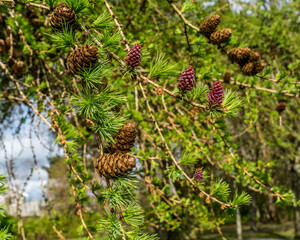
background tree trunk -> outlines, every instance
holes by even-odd
[[[238,240],[242,240],[243,239],[242,234],[242,227],[241,216],[239,208],[239,206],[237,206],[236,211],[236,218],[237,230],[237,234]]]
[[[297,156],[291,165],[291,177],[292,189],[295,195],[296,201],[299,201],[300,199],[300,184],[299,186],[300,178],[300,156]],[[294,207],[294,220],[295,238],[293,239],[300,239],[300,208],[299,206],[295,206],[297,207]],[[300,153],[300,148],[298,148],[298,153]]]
[[[251,222],[251,230],[255,232],[257,231],[256,220],[256,211],[257,213],[256,200],[255,194],[253,191],[251,195],[252,197],[252,201],[250,206]]]

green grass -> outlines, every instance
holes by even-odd
[[[256,232],[251,231],[250,227],[251,226],[247,224],[243,225],[243,238],[246,239],[262,238],[291,239],[293,238],[294,231],[293,228],[293,222],[285,222],[278,224],[274,223],[264,224],[257,224],[258,231]],[[228,240],[232,240],[237,239],[236,229],[236,225],[228,225],[223,227],[222,226],[222,230],[224,235]],[[220,235],[216,232],[211,233],[209,232],[205,232],[201,238],[201,239],[210,240],[218,240],[220,239]]]

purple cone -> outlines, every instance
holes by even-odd
[[[195,84],[195,71],[194,67],[190,66],[187,69],[182,72],[178,80],[178,88],[182,91],[191,91]]]
[[[213,84],[213,86],[209,89],[208,100],[209,104],[212,106],[220,106],[222,104],[224,96],[224,90],[221,82],[218,81]]]
[[[200,182],[204,180],[203,172],[202,172],[201,168],[197,168],[195,174],[194,175],[194,179],[198,182]]]
[[[126,64],[132,68],[139,66],[141,64],[142,54],[142,49],[140,44],[135,44],[130,50],[125,59],[124,60],[128,63]]]

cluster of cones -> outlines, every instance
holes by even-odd
[[[264,67],[264,64],[259,60],[260,56],[258,52],[254,52],[250,49],[246,47],[244,48],[234,48],[229,51],[228,54],[229,59],[233,62],[235,62],[239,64],[242,70],[243,74],[247,75],[248,76],[253,76],[262,71]]]
[[[85,45],[76,49],[71,53],[67,59],[67,75],[74,75],[85,69],[92,67],[96,63],[98,55],[98,49],[93,45]],[[76,13],[70,7],[63,4],[59,4],[54,10],[51,15],[49,19],[49,25],[54,31],[61,32],[65,29],[70,30],[75,30],[78,26]],[[135,44],[130,50],[125,59],[124,59],[128,66],[132,69],[140,65],[142,57],[142,48],[140,44]]]
[[[130,150],[134,145],[135,139],[137,134],[135,127],[132,123],[125,123],[114,138],[114,143],[111,144],[108,149],[108,153],[100,156],[97,160],[96,169],[100,176],[102,176],[108,179],[122,176],[133,169],[136,164],[135,158],[129,154]],[[97,62],[99,53],[98,52],[98,48],[92,44],[86,45],[77,48],[69,54],[66,63],[68,75],[74,75],[90,68]],[[75,30],[78,25],[77,22],[77,18],[75,12],[68,6],[61,4],[53,11],[50,17],[49,22],[50,27],[55,31],[61,32],[65,29],[70,30]],[[140,65],[142,56],[140,44],[135,44],[130,50],[125,60],[129,67],[134,68]]]
[[[74,75],[79,72],[92,66],[97,62],[98,54],[98,48],[91,44],[89,45],[85,45],[81,47],[76,49],[68,56],[66,66],[67,64],[67,74],[72,75]],[[127,66],[133,69],[141,64],[142,54],[141,45],[139,44],[135,44],[130,50],[125,59],[124,59],[127,64]]]
[[[200,25],[200,33],[207,37],[212,44],[221,45],[219,44],[224,43],[227,41],[228,41],[232,34],[232,30],[231,29],[227,29],[217,30],[216,29],[219,24],[221,20],[219,15],[211,15],[211,16],[204,20]]]
[[[249,48],[235,48],[228,51],[228,56],[231,61],[239,64],[242,70],[243,74],[249,76],[253,76],[262,71],[265,65],[258,59],[260,58],[259,53],[251,51]],[[211,15],[200,24],[200,33],[204,35],[210,42],[219,46],[223,43],[228,41],[232,34],[232,29],[215,30],[219,24],[221,20],[219,15]]]
[[[91,44],[89,45],[85,45],[79,48],[77,48],[68,56],[66,64],[67,68],[67,75],[74,75],[78,73],[83,70],[87,69],[92,66],[97,62],[98,54],[98,48]],[[50,16],[49,21],[49,25],[54,31],[58,32],[62,32],[65,30],[73,31],[78,27],[77,18],[75,11],[70,7],[63,4],[59,4],[54,10]]]
[[[190,91],[194,88],[195,84],[195,70],[193,66],[190,66],[182,72],[179,77],[177,86],[180,91],[183,92]],[[224,97],[224,90],[221,82],[217,81],[213,85],[209,90],[208,96],[208,100],[209,106],[214,107],[220,106],[222,104]]]
[[[135,140],[137,133],[135,129],[135,125],[131,123],[126,123],[122,127],[117,134],[114,139],[114,143],[108,149],[109,153],[101,155],[97,160],[96,168],[99,174],[109,179],[118,177],[124,175],[129,171],[130,171],[135,167],[136,163],[135,158],[127,153],[131,151],[130,150],[134,145]]]

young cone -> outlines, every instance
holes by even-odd
[[[250,56],[251,50],[248,48],[234,48],[229,51],[228,56],[231,61],[234,62],[238,63],[241,67],[242,66],[247,63],[248,60]]]
[[[56,31],[62,31],[64,25],[71,28],[75,28],[77,24],[77,17],[73,9],[70,8],[70,7],[63,4],[60,4],[53,12],[50,17],[49,20],[49,24],[52,29]]]
[[[195,71],[194,67],[190,66],[187,69],[182,72],[178,80],[178,87],[182,92],[187,91],[191,91],[195,84]]]
[[[221,30],[218,30],[214,32],[210,35],[210,42],[214,44],[220,44],[225,42],[230,38],[232,34],[232,30],[230,29],[225,29]]]
[[[200,33],[201,33],[207,37],[209,38],[210,34],[214,32],[220,22],[220,16],[218,15],[212,15],[208,17],[208,18],[201,22],[200,27]]]
[[[201,168],[197,168],[194,175],[194,179],[198,182],[200,182],[204,180],[203,172],[202,172]]]
[[[95,63],[96,63],[98,56],[98,48],[91,44],[89,45],[84,45],[83,47],[75,49],[69,56],[68,55],[66,66],[67,64],[67,70],[68,74],[74,75],[75,74],[81,70],[89,68],[89,67]]]
[[[134,68],[140,65],[141,63],[142,56],[141,45],[139,44],[135,44],[130,50],[127,56],[124,60],[126,61],[128,66],[132,68]]]
[[[137,133],[137,132],[135,129],[135,125],[131,123],[125,123],[121,129],[119,131],[116,137],[114,138],[115,144],[112,144],[109,149],[110,152],[114,152],[118,151],[124,153],[130,152],[130,150],[134,145],[135,140]]]
[[[113,178],[125,175],[128,171],[130,171],[135,167],[136,163],[135,158],[127,154],[126,154],[118,152],[117,153],[104,155],[100,156],[97,160],[96,170],[97,170],[100,176],[103,176],[107,178]]]
[[[210,89],[209,88],[208,101],[209,105],[214,107],[216,106],[220,106],[222,104],[224,96],[224,90],[222,85],[221,82],[217,81],[217,83],[216,81]]]

